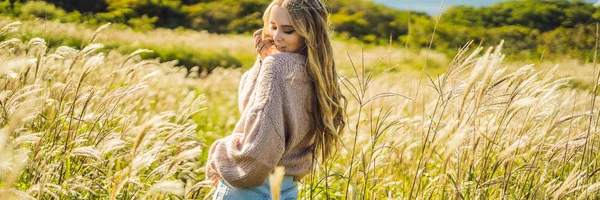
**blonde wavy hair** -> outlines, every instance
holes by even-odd
[[[333,56],[332,46],[329,35],[328,14],[323,4],[318,0],[274,0],[268,7],[263,16],[264,25],[263,30],[263,38],[267,38],[269,34],[269,18],[272,7],[276,5],[286,10],[292,25],[297,33],[304,38],[305,46],[299,53],[304,54],[307,58],[307,74],[314,84],[313,85],[316,94],[313,98],[313,108],[312,117],[316,127],[313,128],[315,135],[315,147],[313,151],[317,157],[319,154],[324,162],[331,154],[333,149],[340,143],[339,137],[343,132],[346,122],[344,116],[347,103],[347,99],[342,95],[338,81]]]

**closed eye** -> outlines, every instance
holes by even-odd
[[[284,33],[287,34],[291,34],[295,32],[295,30],[285,30]],[[273,30],[277,30],[277,27],[274,26],[270,26],[270,29]]]
[[[295,31],[291,25],[283,25],[284,33],[289,35],[290,34],[294,33]],[[277,25],[276,27],[275,23],[271,22],[270,26],[270,30],[277,30]]]

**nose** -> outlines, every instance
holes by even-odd
[[[283,39],[281,31],[277,30],[276,29],[273,33],[273,40],[276,41],[280,42],[284,40]]]

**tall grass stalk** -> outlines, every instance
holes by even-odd
[[[143,66],[138,58],[125,57],[115,54],[96,53],[104,45],[92,43],[81,50],[65,47],[60,47],[50,52],[43,38],[35,38],[22,45],[11,40],[12,45],[3,45],[2,58],[9,66],[9,70],[0,72],[0,84],[3,88],[0,98],[3,116],[0,120],[2,143],[2,165],[7,167],[0,170],[1,193],[3,198],[34,198],[38,199],[53,198],[96,198],[111,199],[134,198],[170,198],[187,196],[183,175],[195,170],[193,163],[202,151],[201,145],[195,134],[196,124],[189,119],[203,108],[205,98],[188,89],[190,84],[185,78],[186,74],[168,63],[159,63]],[[15,22],[1,30],[11,30]],[[168,103],[168,99],[184,100]],[[117,65],[122,68],[109,67]]]
[[[443,12],[443,7],[445,3],[445,0],[442,0],[440,4],[440,10],[438,13],[436,21],[428,47],[424,65],[421,72],[421,75],[418,81],[416,90],[413,99],[417,100],[419,96],[419,92],[421,88],[421,84],[424,74],[426,74],[426,70],[428,62],[429,54],[434,41],[436,31]],[[417,170],[415,174],[412,182],[410,191],[409,198],[412,198],[412,193],[418,178],[420,176],[421,170]],[[431,129],[428,129],[423,140],[422,154],[424,151],[427,147],[427,143],[429,139]],[[417,169],[420,169],[421,165],[423,161],[423,157],[420,157],[417,165]],[[416,104],[413,103],[412,109],[411,113],[415,113]],[[437,105],[434,110],[434,117],[438,109]],[[420,187],[421,182],[419,180],[417,187]],[[425,112],[425,107],[423,107],[421,112]],[[440,99],[439,97],[437,103],[440,103]]]
[[[595,107],[595,102],[597,94],[598,86],[600,79],[600,71],[596,72],[597,64],[598,43],[599,35],[599,30],[600,28],[598,23],[596,23],[596,30],[595,45],[593,62],[594,68],[594,73],[597,73],[595,80],[594,78],[594,83],[595,83],[593,88],[592,95],[590,111],[589,123],[584,146],[583,153],[580,164],[580,169],[584,170],[583,166],[586,161],[586,155],[587,153],[590,136],[592,130],[592,126],[594,126],[594,131],[597,131],[597,127],[598,123],[597,123],[593,125],[593,119],[594,115],[593,114]],[[590,166],[586,166],[588,167],[584,167],[587,173],[590,169],[591,171]],[[590,151],[590,163],[591,161],[592,163],[591,158],[593,156]]]
[[[558,66],[546,72],[539,71],[536,65],[506,63],[501,52],[504,43],[492,48],[473,48],[468,42],[448,64],[445,73],[435,77],[425,73],[397,72],[389,57],[391,48],[376,62],[369,61],[374,54],[361,50],[360,61],[347,52],[347,65],[340,61],[342,89],[348,100],[346,135],[341,136],[342,146],[322,164],[316,164],[311,174],[300,185],[300,197],[304,199],[556,199],[599,199],[599,173],[596,159],[598,150],[597,115],[598,109],[590,106],[590,99],[595,103],[595,93],[573,88],[573,77],[561,75],[565,68]],[[242,69],[215,69],[211,75],[193,75],[188,70],[175,67],[175,63],[141,59],[138,55],[143,49],[124,56],[114,52],[101,53],[101,38],[80,49],[66,47],[48,48],[45,38],[37,38],[26,41],[8,39],[0,44],[0,76],[0,199],[43,199],[55,198],[110,199],[190,199],[209,198],[210,183],[203,181],[208,143],[229,134],[239,117],[236,94]],[[420,88],[418,98],[411,95],[422,74],[428,87]],[[385,68],[381,63],[387,56],[388,62]],[[17,24],[1,30],[14,30]]]

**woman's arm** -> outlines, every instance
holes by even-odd
[[[260,63],[260,58],[261,57],[257,56],[255,63],[251,69],[243,74],[240,80],[238,88],[238,108],[240,113],[243,113],[245,109],[249,99],[250,94],[247,90],[250,85],[247,81],[248,77],[251,76],[255,76],[255,71],[259,69],[261,64]]]
[[[277,165],[285,150],[285,145],[283,117],[283,112],[281,90],[281,75],[275,72],[274,66],[278,64],[273,57],[267,57],[259,73],[255,90],[256,96],[253,102],[249,103],[248,111],[245,111],[241,119],[242,132],[233,134],[217,141],[212,145],[209,154],[209,164],[207,167],[207,177],[213,181],[220,177],[231,185],[237,187],[247,187],[256,186],[264,184],[270,173]]]

